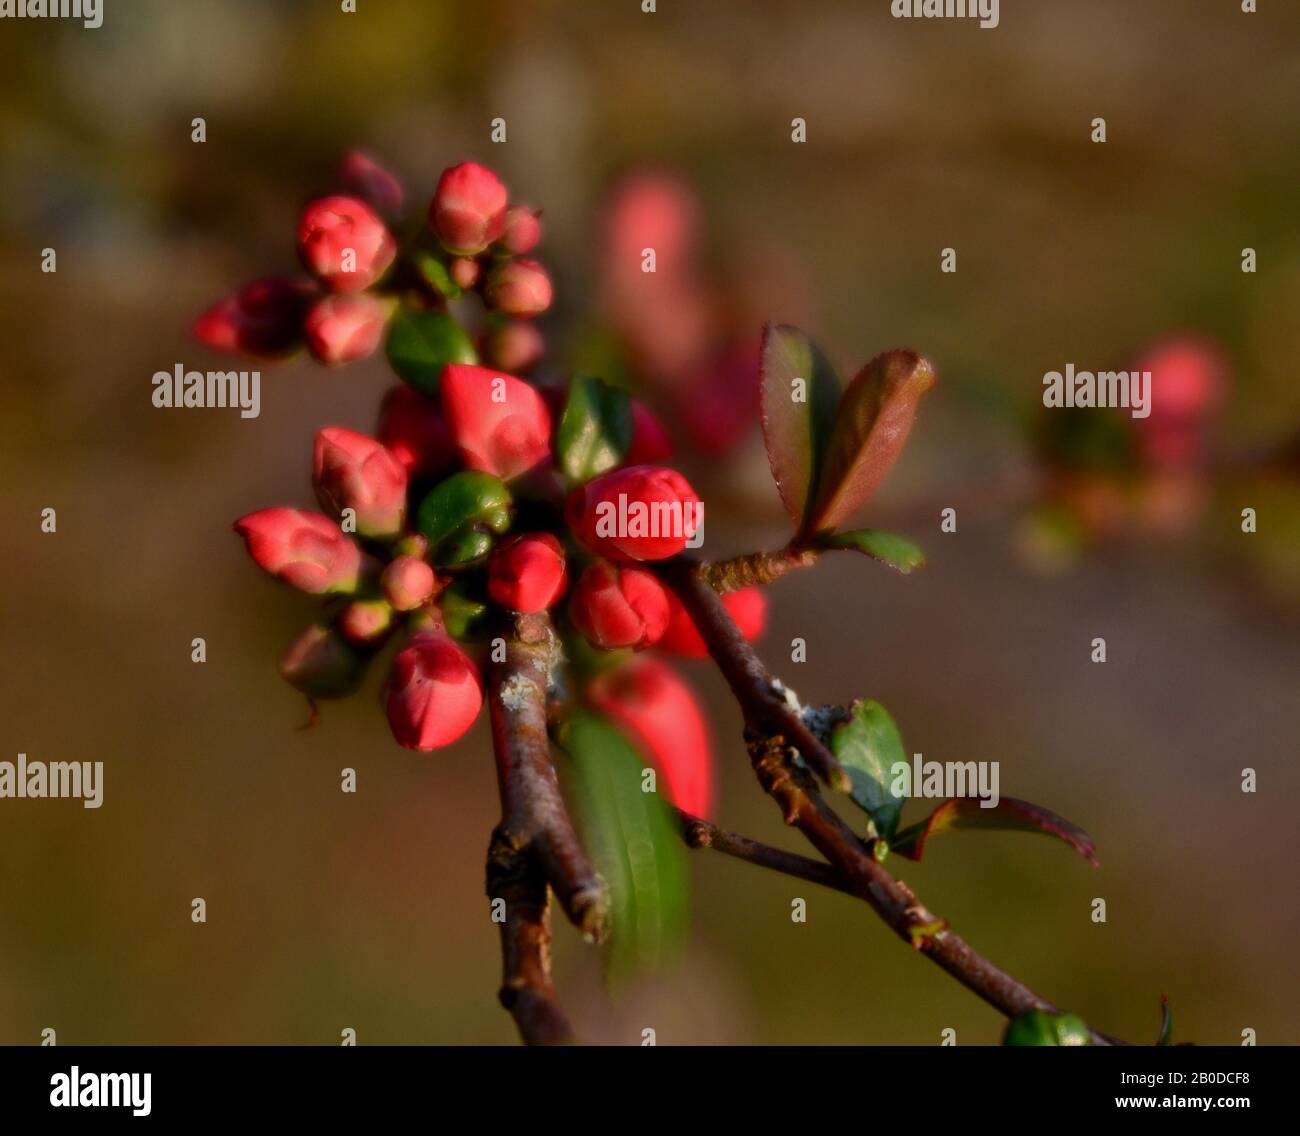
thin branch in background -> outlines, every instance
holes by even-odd
[[[762,709],[775,682],[731,619],[698,562],[680,556],[659,566],[661,575],[685,606],[746,715],[746,744],[756,774],[765,791],[779,804],[786,823],[799,829],[854,894],[865,900],[896,934],[1010,1019],[1033,1010],[1057,1011],[1053,1005],[974,950],[920,902],[910,889],[878,863],[869,849],[821,795],[809,774],[793,760],[795,750],[807,760],[802,739],[796,732],[772,728],[771,718],[750,714],[751,707]],[[1093,1031],[1094,1044],[1113,1044],[1113,1039]]]

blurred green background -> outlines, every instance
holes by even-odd
[[[292,268],[295,212],[357,144],[399,169],[418,211],[443,166],[470,156],[499,167],[516,198],[545,207],[544,258],[556,273],[552,374],[600,310],[599,210],[617,176],[647,164],[674,170],[699,197],[702,265],[736,287],[745,319],[801,321],[847,371],[883,347],[910,344],[935,358],[941,377],[878,514],[961,493],[1027,452],[1018,417],[1052,367],[1109,365],[1172,328],[1212,335],[1231,359],[1235,383],[1218,442],[1228,452],[1266,448],[1295,433],[1299,416],[1300,9],[1277,2],[1248,17],[1234,0],[1002,0],[1001,25],[890,19],[887,0],[661,0],[651,16],[634,0],[360,0],[353,16],[332,0],[108,0],[102,29],[33,20],[0,23],[0,359],[4,541],[1,635],[4,759],[105,761],[105,802],[97,812],[66,801],[0,801],[0,1043],[31,1044],[50,1026],[64,1043],[335,1043],[346,1026],[364,1043],[508,1043],[515,1030],[495,1001],[500,956],[483,889],[483,852],[498,810],[485,721],[455,749],[426,757],[395,746],[369,688],[303,732],[303,701],[276,676],[276,660],[314,608],[253,572],[228,525],[236,515],[273,503],[307,504],[311,437],[325,423],[368,430],[389,376],[381,359],[330,373],[303,361],[264,370],[262,417],[152,408],[151,374],[217,362],[186,337],[193,315],[244,279]],[[1257,539],[1240,535],[1233,496],[1197,540],[1110,545],[1060,575],[1039,575],[1018,555],[1015,517],[973,505],[946,537],[927,508],[905,528],[931,552],[928,570],[908,580],[846,555],[775,586],[766,657],[806,700],[881,699],[912,749],[936,760],[1000,760],[1002,793],[1054,807],[1098,839],[1101,870],[1033,836],[945,836],[901,876],[982,952],[1101,1030],[1153,1041],[1161,992],[1171,997],[1179,1038],[1234,1045],[1248,1026],[1263,1044],[1300,1041],[1295,801],[1300,647],[1294,541],[1254,572],[1242,542],[1278,540],[1265,509]],[[679,967],[607,999],[592,951],[557,927],[557,982],[586,1037],[633,1044],[652,1025],[660,1042],[881,1043],[995,1042],[997,1015],[897,942],[863,905],[703,852],[692,859],[692,933]],[[787,528],[753,426],[730,459],[683,459],[713,500],[708,553],[780,544]],[[690,665],[713,712],[725,826],[798,848],[752,779],[722,683],[703,663]],[[794,635],[808,639],[808,662],[785,663]],[[359,793],[339,793],[342,767],[358,769]],[[1092,637],[1107,637],[1109,662],[1089,662]],[[1259,250],[1258,274],[1238,270],[1245,245]],[[944,246],[960,253],[955,276],[938,272]],[[192,637],[207,637],[208,663],[190,663]],[[206,897],[209,923],[190,923],[192,897]],[[793,896],[809,900],[808,923],[791,924]],[[58,534],[39,532],[44,507],[58,509]],[[1239,792],[1245,766],[1258,769],[1259,793]],[[807,118],[808,143],[790,143],[793,116]],[[44,247],[58,250],[58,274],[39,272]],[[1089,921],[1094,896],[1107,899],[1108,923]],[[488,142],[496,116],[508,121],[508,143]],[[191,118],[202,115],[209,140],[190,142]],[[1099,114],[1111,140],[1087,140]]]

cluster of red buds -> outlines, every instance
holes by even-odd
[[[320,512],[277,506],[245,515],[234,524],[257,565],[285,584],[325,599],[322,615],[290,648],[280,666],[285,679],[313,700],[342,697],[358,689],[368,663],[396,638],[382,701],[394,738],[405,747],[428,752],[453,743],[468,731],[483,705],[481,664],[505,618],[557,609],[556,619],[574,693],[616,722],[663,775],[672,801],[697,816],[709,813],[712,781],[708,731],[692,690],[662,659],[637,654],[652,646],[692,658],[705,655],[702,639],[682,606],[643,564],[678,555],[699,533],[704,508],[688,481],[672,467],[666,430],[647,406],[598,380],[582,379],[564,388],[540,388],[521,377],[541,356],[541,337],[527,320],[548,308],[552,295],[551,278],[529,254],[542,236],[537,212],[508,204],[507,191],[492,170],[466,162],[444,171],[428,209],[428,232],[402,250],[379,213],[397,214],[404,196],[396,179],[370,159],[355,155],[344,166],[350,195],[331,195],[309,203],[300,220],[297,246],[315,284],[282,279],[256,281],[202,315],[195,330],[204,343],[257,355],[283,354],[301,340],[318,360],[333,365],[370,355],[387,334],[387,356],[405,383],[385,395],[373,437],[334,425],[318,431],[311,476]],[[753,586],[728,594],[726,603],[747,636],[758,636],[765,621],[765,597]],[[453,303],[473,289],[480,295],[484,333],[471,336]],[[679,518],[677,525],[645,523],[645,519]]]
[[[867,698],[846,707],[804,707],[747,646],[767,620],[762,586],[835,551],[857,552],[909,574],[925,561],[920,548],[893,532],[843,528],[896,464],[936,370],[912,349],[882,351],[847,381],[798,327],[768,324],[758,352],[759,407],[769,465],[794,531],[784,548],[710,563],[682,555],[702,538],[703,504],[688,480],[672,466],[668,434],[649,408],[618,387],[585,375],[554,386],[524,378],[542,356],[542,338],[530,320],[551,305],[552,281],[531,253],[542,237],[539,214],[510,202],[497,175],[469,162],[443,172],[419,234],[400,244],[383,218],[401,212],[402,186],[373,160],[355,154],[344,166],[345,191],[310,203],[299,220],[298,251],[313,280],[263,279],[209,310],[195,328],[205,343],[261,356],[286,354],[300,343],[329,365],[364,357],[380,346],[403,383],[384,396],[373,436],[332,425],[316,434],[311,477],[320,511],[273,506],[234,522],[256,564],[283,583],[324,600],[320,615],[283,657],[282,675],[314,702],[355,692],[368,666],[387,651],[382,703],[393,736],[403,747],[430,752],[460,740],[483,711],[486,675],[503,813],[488,850],[489,895],[511,894],[502,928],[505,1003],[528,1040],[555,1041],[572,1037],[549,982],[547,907],[550,893],[587,938],[598,939],[613,924],[611,958],[652,962],[671,944],[681,909],[680,877],[664,842],[705,846],[718,835],[732,854],[810,880],[828,872],[865,897],[902,937],[1016,1019],[1013,1044],[1072,1043],[1092,1037],[1077,1020],[1025,1018],[1042,1000],[976,955],[881,866],[891,853],[917,860],[931,836],[952,828],[1011,828],[1052,834],[1095,863],[1092,839],[1061,817],[1026,801],[949,799],[914,824],[900,826],[904,795],[890,773],[906,754],[886,708]],[[715,830],[708,820],[714,791],[709,731],[693,690],[662,656],[713,657],[741,707],[752,761],[766,789],[827,860],[812,877],[802,858]],[[1166,399],[1152,460],[1184,462],[1205,399],[1195,389]],[[577,839],[549,752],[553,737],[588,799],[593,861]],[[812,786],[813,774],[868,815],[865,837],[855,834]],[[645,783],[637,754],[660,773],[667,798],[687,815],[672,820]]]
[[[399,180],[366,154],[354,151],[343,161],[339,191],[310,201],[299,214],[297,252],[310,277],[273,276],[254,281],[208,309],[194,324],[195,335],[208,346],[266,359],[281,359],[304,345],[321,364],[340,365],[368,357],[377,350],[398,311],[401,294],[412,288],[426,290],[443,299],[459,299],[462,294],[478,293],[492,318],[484,327],[478,348],[490,363],[517,373],[527,373],[542,357],[543,338],[529,320],[550,308],[553,284],[541,264],[527,256],[541,238],[540,215],[527,206],[509,203],[506,188],[492,170],[469,161],[444,171],[428,209],[428,249],[417,244],[403,254],[392,228],[403,212],[405,195]],[[469,352],[452,336],[447,346],[463,357]]]
[[[1162,339],[1142,349],[1130,364],[1133,372],[1150,374],[1149,414],[1139,419],[1115,410],[1086,409],[1063,413],[1054,410],[1043,415],[1038,452],[1045,475],[1044,489],[1025,518],[1024,533],[1026,549],[1051,564],[1069,560],[1088,545],[1119,536],[1148,532],[1175,537],[1188,534],[1208,506],[1213,470],[1212,434],[1232,378],[1225,354],[1215,343],[1199,335],[1183,334]]]

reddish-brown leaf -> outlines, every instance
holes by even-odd
[[[878,355],[859,372],[846,389],[834,417],[834,426],[822,460],[814,502],[801,531],[806,536],[838,527],[876,490],[896,461],[911,430],[920,396],[935,383],[935,370],[926,358],[910,350],[891,350]]]

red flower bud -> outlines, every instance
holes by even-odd
[[[689,658],[706,658],[708,654],[707,646],[687,611],[676,597],[669,592],[668,601],[670,612],[666,629],[659,643],[660,647]],[[753,641],[762,634],[766,624],[767,604],[766,597],[758,587],[752,586],[724,594],[720,599],[738,628],[747,640]]]
[[[443,634],[427,631],[412,635],[403,649],[395,656],[384,697],[386,714],[395,739],[406,748],[428,751],[454,743],[470,728],[481,707],[482,693],[477,668],[453,640]]]
[[[339,614],[336,620],[337,629],[348,642],[362,646],[373,646],[380,642],[393,627],[393,608],[383,599],[355,600],[347,605]]]
[[[514,255],[522,255],[532,250],[540,240],[541,228],[538,214],[533,210],[525,206],[510,206],[506,213],[504,233],[501,238],[501,246],[508,252]]]
[[[389,307],[377,298],[361,294],[328,296],[316,302],[307,315],[304,326],[308,347],[315,358],[329,366],[348,363],[370,356],[379,345],[389,313]]]
[[[317,433],[313,457],[313,483],[321,506],[333,516],[341,516],[346,508],[354,511],[357,534],[371,538],[387,538],[401,532],[405,516],[407,475],[401,463],[376,439],[342,427],[327,427]]]
[[[341,532],[337,524],[321,514],[292,508],[277,507],[260,510],[242,517],[234,523],[234,530],[244,538],[249,552],[259,567],[286,583],[310,594],[354,592],[360,579],[361,549]]]
[[[665,780],[667,795],[676,806],[703,819],[710,815],[712,799],[712,760],[707,723],[692,690],[669,665],[654,657],[640,656],[623,666],[599,676],[589,687],[589,698],[597,708],[623,727]]]
[[[550,459],[551,417],[544,400],[532,386],[512,376],[473,365],[449,364],[441,374],[440,389],[443,413],[463,462],[470,469],[485,472],[506,480]]]
[[[1134,371],[1151,371],[1148,417],[1136,420],[1142,452],[1151,465],[1170,467],[1194,465],[1205,453],[1207,421],[1222,399],[1226,385],[1228,366],[1220,351],[1210,342],[1188,336],[1167,341],[1150,351],[1134,365]]]
[[[507,203],[507,190],[493,171],[478,163],[464,162],[445,170],[441,176],[430,206],[429,223],[444,247],[450,252],[460,255],[476,255],[501,236],[504,229]]]
[[[410,477],[435,475],[449,468],[457,456],[450,433],[437,402],[406,385],[401,385],[390,389],[382,402],[377,437],[407,470]]]
[[[359,685],[363,670],[362,661],[335,632],[321,625],[312,625],[294,642],[281,660],[280,671],[285,680],[308,697],[325,699],[342,697],[353,692]]]
[[[511,537],[495,548],[488,562],[488,592],[495,601],[518,612],[529,614],[546,610],[560,597],[566,584],[566,570],[563,550],[559,541],[550,533],[530,533]]]
[[[521,258],[502,262],[489,275],[485,290],[485,298],[489,305],[505,313],[525,318],[537,315],[549,308],[552,300],[552,284],[544,268],[535,260]]]
[[[541,332],[531,323],[519,320],[513,320],[495,327],[488,332],[483,345],[485,356],[493,365],[511,373],[520,374],[530,371],[544,357],[545,343]]]
[[[380,218],[369,205],[357,198],[343,195],[332,195],[312,202],[305,207],[300,218],[298,230],[298,247],[303,264],[332,291],[344,293],[360,291],[374,284],[391,265],[396,253],[395,242]]]
[[[449,271],[454,283],[463,290],[467,291],[475,287],[481,277],[481,264],[476,260],[469,257],[456,257],[450,262]]]
[[[250,282],[233,295],[223,299],[203,313],[193,324],[192,332],[199,341],[217,350],[242,353],[261,358],[275,358],[289,353],[300,345],[302,320],[316,290],[308,283],[280,277],[270,277]]]
[[[656,415],[642,401],[631,399],[632,421],[632,441],[622,464],[626,466],[661,463],[671,458],[673,450],[666,430]]]
[[[396,176],[365,152],[354,149],[345,156],[342,166],[340,179],[343,189],[349,194],[362,199],[384,214],[394,216],[402,214],[404,199],[404,190]]]
[[[617,560],[659,560],[675,555],[689,545],[697,548],[703,519],[703,505],[685,478],[673,469],[648,464],[612,470],[570,493],[566,505],[566,518],[577,541],[590,552]]]
[[[658,580],[646,570],[629,566],[620,566],[601,560],[589,565],[580,576],[570,603],[570,616],[585,638],[596,647],[607,649],[628,648],[642,649],[658,641],[665,631],[669,617],[668,597]]]
[[[388,601],[394,609],[400,612],[412,611],[420,607],[431,598],[435,590],[435,575],[431,566],[422,559],[409,555],[398,555],[386,566],[381,576],[381,586]]]

